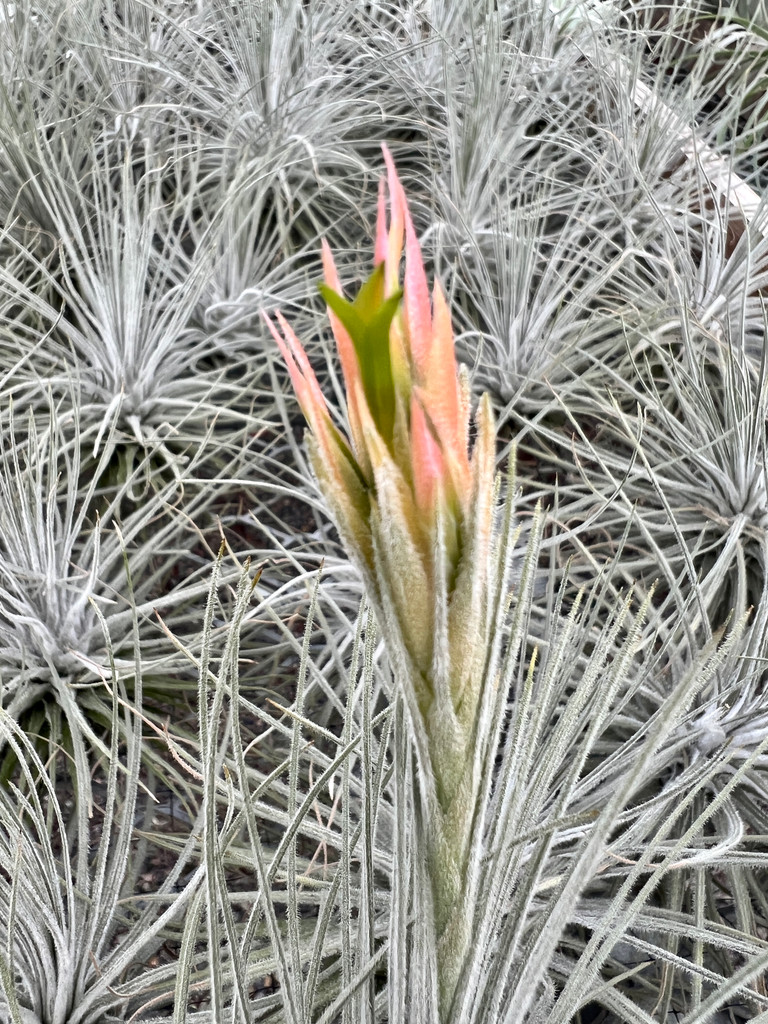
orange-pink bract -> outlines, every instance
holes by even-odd
[[[383,147],[390,203],[388,227],[384,182],[379,191],[374,273],[353,302],[345,300],[330,247],[323,242],[324,290],[345,383],[350,442],[334,428],[325,400],[302,346],[281,315],[277,314],[282,336],[270,319],[266,319],[285,359],[299,401],[328,474],[339,481],[353,462],[363,483],[374,486],[374,450],[369,431],[376,430],[413,494],[418,514],[430,518],[437,500],[456,515],[466,514],[472,485],[468,451],[468,406],[458,377],[450,315],[441,287],[435,282],[431,302],[420,248],[403,190],[390,153]],[[399,283],[400,263],[405,247],[405,265],[401,304]]]
[[[469,715],[474,702],[464,703],[469,689],[477,688],[490,580],[490,539],[493,525],[495,436],[489,402],[482,399],[476,415],[477,435],[471,459],[468,450],[469,390],[458,374],[449,308],[437,282],[430,297],[421,251],[402,187],[388,149],[384,147],[390,210],[388,224],[385,183],[379,189],[374,270],[352,301],[345,299],[330,248],[323,244],[324,293],[340,359],[346,391],[349,440],[336,427],[303,347],[280,313],[277,326],[265,317],[287,364],[297,396],[310,428],[308,440],[313,466],[347,550],[360,567],[381,624],[402,640],[403,655],[420,678],[412,696],[423,714],[438,695]],[[400,288],[400,264],[404,253],[404,280]]]

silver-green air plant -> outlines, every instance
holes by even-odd
[[[430,296],[420,247],[391,155],[384,146],[390,207],[388,219],[384,180],[380,186],[373,271],[352,302],[344,297],[329,246],[323,248],[325,284],[321,285],[345,380],[349,437],[337,430],[303,347],[282,315],[267,321],[286,362],[296,394],[309,425],[308,442],[313,467],[348,553],[362,574],[393,668],[395,688],[407,705],[417,759],[423,843],[431,881],[437,956],[437,992],[441,1018],[446,1021],[471,939],[472,906],[477,895],[477,859],[482,830],[478,809],[484,782],[481,768],[491,735],[495,643],[510,545],[500,542],[496,526],[495,431],[488,396],[482,398],[474,417],[475,437],[470,455],[469,434],[470,403],[466,375],[457,371],[450,311],[437,281]],[[404,278],[400,285],[400,262],[405,249]]]

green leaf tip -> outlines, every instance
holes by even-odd
[[[355,299],[351,302],[321,282],[318,287],[324,301],[341,322],[351,339],[358,361],[363,390],[374,421],[382,437],[391,449],[393,439],[396,402],[390,347],[390,328],[401,302],[403,291],[399,289],[386,299],[384,295],[384,281],[385,263],[379,263],[361,287]]]

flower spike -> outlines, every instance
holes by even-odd
[[[487,654],[497,612],[493,604],[501,590],[494,556],[494,485],[495,431],[487,397],[482,400],[476,418],[478,436],[470,459],[468,431],[469,388],[458,372],[449,307],[437,281],[430,294],[419,242],[392,156],[383,146],[386,177],[379,187],[373,269],[352,300],[344,296],[330,247],[323,242],[324,282],[321,286],[344,375],[350,441],[337,430],[304,349],[283,317],[277,313],[278,326],[265,317],[285,361],[308,427],[312,465],[349,554],[359,568],[389,651],[397,684],[406,702],[419,761],[429,826],[427,858],[433,882],[441,1006],[449,1007],[469,940],[466,917],[475,877],[468,867],[473,830],[473,795],[480,791],[477,750],[484,707],[494,680]]]

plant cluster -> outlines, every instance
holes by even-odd
[[[395,1024],[720,1024],[768,1020],[768,359],[768,214],[765,4],[623,0],[0,0],[0,1024],[256,1024]]]

